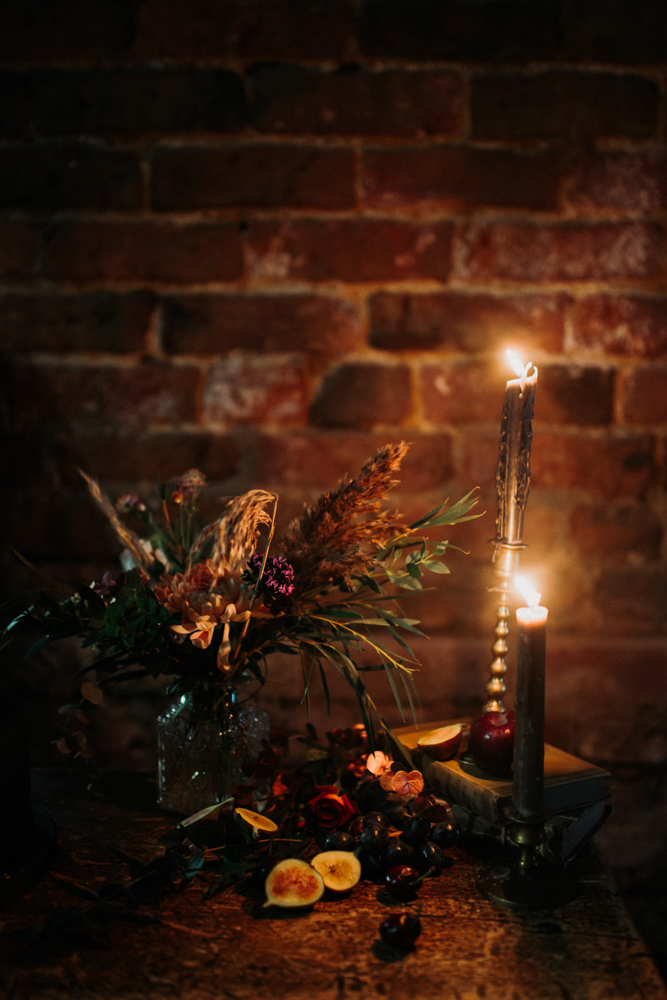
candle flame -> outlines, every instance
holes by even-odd
[[[515,579],[515,586],[530,608],[535,608],[539,606],[541,597],[541,594],[535,590],[528,580],[521,576],[517,576]]]
[[[516,353],[509,349],[507,349],[506,353],[508,361],[515,372],[516,376],[520,378],[524,375],[525,367]]]

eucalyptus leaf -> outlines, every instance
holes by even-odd
[[[179,827],[189,827],[207,817],[211,817],[217,813],[222,808],[233,801],[233,797],[228,797],[220,802],[207,807],[193,814],[179,823]]]
[[[434,573],[441,574],[449,574],[450,572],[447,566],[440,562],[424,560],[421,564],[424,568]]]

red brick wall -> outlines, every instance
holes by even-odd
[[[451,536],[472,554],[452,556],[452,576],[415,604],[432,639],[418,646],[424,660],[423,696],[428,714],[471,710],[481,697],[493,623],[488,538],[493,534],[495,461],[505,372],[500,353],[509,344],[540,366],[525,565],[539,582],[552,616],[548,714],[553,738],[598,758],[664,761],[666,699],[665,432],[667,417],[666,169],[664,71],[667,7],[659,0],[548,0],[469,3],[464,0],[50,0],[6,0],[0,7],[0,276],[7,430],[2,489],[7,537],[25,555],[74,580],[114,563],[115,544],[81,488],[76,465],[100,477],[110,492],[132,489],[197,465],[214,481],[213,496],[261,485],[280,492],[284,524],[304,500],[355,469],[378,444],[402,437],[414,442],[395,502],[415,511],[479,485],[487,517]],[[276,714],[293,704],[292,686],[270,688]],[[27,581],[23,570],[4,552],[4,576],[16,585]]]

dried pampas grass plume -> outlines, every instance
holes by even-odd
[[[128,549],[135,561],[149,571],[154,559],[142,548],[138,536],[124,525],[118,516],[113,505],[107,496],[103,494],[99,485],[96,480],[88,476],[83,470],[77,469],[86,482],[91,495],[98,506],[108,519],[121,544]]]
[[[341,482],[336,490],[322,495],[314,505],[307,505],[301,518],[293,524],[280,542],[283,553],[294,569],[296,589],[312,591],[339,577],[348,582],[353,575],[362,575],[376,565],[374,550],[398,532],[405,530],[405,526],[397,515],[382,509],[380,501],[397,482],[393,477],[409,447],[405,442],[386,445],[365,463],[360,473],[351,480]]]
[[[272,530],[275,519],[275,509],[278,498],[276,494],[260,490],[251,490],[243,494],[228,500],[221,517],[207,527],[197,536],[191,550],[191,559],[195,558],[204,543],[213,536],[214,541],[209,562],[212,572],[217,575],[232,575],[245,567],[248,560],[256,551],[258,531],[261,525],[269,525]],[[274,506],[273,514],[269,515],[265,509],[272,502]]]

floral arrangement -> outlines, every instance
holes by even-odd
[[[91,756],[82,725],[86,702],[101,702],[106,685],[146,675],[172,674],[168,694],[180,695],[223,678],[232,684],[251,675],[260,685],[265,681],[268,657],[277,651],[300,657],[306,704],[314,674],[319,676],[328,707],[327,666],[337,669],[355,689],[369,741],[374,747],[373,713],[376,709],[363,681],[363,672],[383,669],[402,711],[401,690],[413,705],[415,659],[403,633],[420,634],[417,620],[403,616],[397,596],[421,590],[424,572],[448,573],[442,558],[450,543],[430,541],[424,533],[430,528],[469,521],[475,501],[469,494],[448,509],[446,501],[410,524],[382,504],[408,446],[402,443],[387,445],[366,462],[359,474],[305,507],[302,517],[274,542],[277,495],[256,489],[224,501],[220,516],[207,526],[200,526],[197,504],[206,480],[196,469],[160,487],[161,521],[137,495],[122,496],[114,506],[93,479],[82,473],[97,504],[106,514],[124,548],[121,559],[123,572],[83,586],[64,601],[44,592],[32,598],[5,630],[10,639],[22,623],[30,622],[42,634],[30,652],[50,641],[76,635],[96,656],[79,674],[96,673],[80,685],[84,701],[71,707],[68,727],[59,745],[61,750]],[[122,518],[129,513],[141,520],[143,537],[136,534]],[[373,661],[360,662],[362,652]]]

